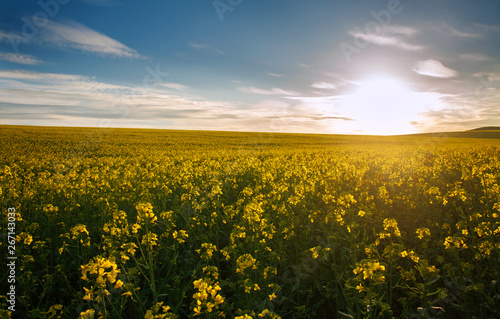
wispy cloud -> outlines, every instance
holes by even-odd
[[[67,48],[108,56],[131,58],[143,58],[137,51],[106,35],[91,29],[81,24],[74,21],[69,21],[63,24],[49,21],[45,28],[43,28],[41,33],[43,42],[48,43],[63,48]]]
[[[383,34],[392,34],[397,35],[412,36],[419,33],[419,30],[415,28],[401,25],[389,25],[382,27],[382,29],[381,30]]]
[[[457,77],[459,73],[456,71],[446,67],[439,61],[431,59],[422,61],[418,61],[413,67],[413,71],[419,74],[432,77],[445,78],[452,78]]]
[[[470,28],[467,30],[460,30],[448,24],[443,22],[441,25],[434,27],[434,29],[443,34],[447,36],[453,36],[465,38],[471,38],[480,37],[483,35],[479,32],[478,32],[477,28]]]
[[[131,91],[128,87],[120,86],[107,83],[98,82],[94,78],[80,75],[52,73],[48,73],[30,72],[22,70],[0,70],[0,88],[3,92],[0,96],[0,102],[18,104],[34,104],[57,105],[73,105],[77,103],[85,104],[105,96],[115,96],[126,93]]]
[[[479,72],[472,75],[477,78],[482,77],[487,79],[488,81],[493,82],[500,82],[500,72],[497,73],[493,72]]]
[[[205,99],[201,97],[187,97],[170,94],[161,89],[151,89],[146,92],[141,88],[114,85],[97,81],[93,78],[80,75],[30,72],[20,70],[16,71],[10,71],[2,70],[0,74],[0,117],[5,124],[5,119],[17,119],[19,114],[29,115],[34,113],[40,113],[36,118],[42,123],[47,123],[44,118],[49,117],[53,119],[55,115],[60,116],[59,125],[66,125],[70,122],[98,125],[93,119],[121,119],[128,123],[139,120],[156,121],[160,119],[178,119],[182,121],[193,120],[192,116],[208,118],[212,119],[221,114],[234,112],[233,117],[239,114],[236,110],[231,110],[231,105],[227,103]]]
[[[489,56],[483,54],[477,53],[469,53],[465,54],[461,54],[459,57],[466,60],[473,61],[477,61],[488,62],[495,61],[495,59]]]
[[[225,130],[246,131],[289,131],[311,133],[331,130],[331,120],[349,121],[349,119],[333,113],[292,107],[281,99],[255,105],[231,103],[189,95],[182,90],[174,94],[165,89],[165,85],[171,87],[177,83],[164,83],[144,92],[141,87],[120,86],[96,81],[95,78],[81,75],[2,70],[0,74],[0,123],[5,124],[52,125],[61,126],[153,127],[159,128],[184,129],[188,128]],[[292,92],[279,89],[267,90],[256,90],[271,95],[291,94]]]
[[[0,70],[0,80],[5,79],[23,80],[36,81],[46,81],[44,82],[53,81],[83,81],[91,79],[85,76],[77,75],[66,74],[52,73],[46,73],[34,72],[22,70]]]
[[[311,116],[305,115],[302,116],[298,115],[295,115],[291,116],[284,116],[279,118],[295,119],[300,120],[300,119],[305,120],[323,121],[324,120],[337,120],[350,121],[354,121],[354,119],[348,117],[334,116],[328,116],[316,115],[318,116],[310,115]]]
[[[23,37],[20,33],[16,33],[12,32],[7,33],[1,30],[0,31],[0,42],[6,41],[9,42],[14,43],[23,39]],[[24,40],[26,41],[25,38]]]
[[[200,43],[198,43],[188,42],[189,46],[197,50],[205,51],[210,53],[214,53],[222,55],[226,55],[226,53],[218,49],[206,44]]]
[[[8,34],[5,32],[1,30],[0,31],[0,42],[8,39]]]
[[[380,32],[364,32],[357,28],[348,31],[349,34],[354,37],[368,42],[374,44],[382,46],[389,46],[411,51],[422,50],[423,46],[416,45],[406,42],[404,38],[411,36],[419,32],[416,29],[404,26],[387,26],[386,28],[381,28]]]
[[[311,86],[311,87],[319,89],[337,89],[337,88],[333,83],[323,82],[314,82]]]
[[[167,82],[163,82],[158,84],[164,87],[180,91],[185,90],[189,88],[188,86],[176,83]]]
[[[264,95],[274,95],[291,96],[298,95],[298,93],[294,91],[283,90],[283,89],[278,88],[274,88],[269,90],[261,89],[254,87],[242,87],[238,89],[240,92]]]
[[[0,52],[0,60],[5,60],[14,63],[29,65],[37,65],[41,63],[43,62],[39,60],[35,57],[31,55],[15,53],[10,53]]]
[[[284,76],[281,74],[274,73],[268,72],[267,74],[270,76],[275,77],[279,77],[277,78],[282,77]]]

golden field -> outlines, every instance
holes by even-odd
[[[385,137],[118,129],[66,128],[0,126],[0,203],[2,218],[0,233],[8,237],[8,208],[15,208],[16,312],[8,311],[8,240],[2,240],[0,247],[5,252],[0,287],[1,315],[23,318],[399,318],[498,318],[500,313],[500,203],[500,132],[475,132]]]

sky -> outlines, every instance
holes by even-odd
[[[500,0],[382,0],[337,1],[317,0],[153,0],[138,1],[120,0],[41,0],[37,1],[1,1],[0,6],[0,124],[58,126],[113,127],[344,134],[398,134],[455,131],[500,124]]]

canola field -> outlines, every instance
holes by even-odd
[[[500,318],[500,132],[415,135],[392,137],[109,129],[0,126],[0,188],[2,272],[0,287],[0,317],[25,318],[379,318]]]

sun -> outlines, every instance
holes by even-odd
[[[356,127],[358,131],[368,134],[378,134],[383,135],[411,133],[415,131],[414,126],[411,122],[415,123],[419,118],[419,113],[424,112],[429,106],[438,102],[426,92],[417,92],[412,90],[402,81],[390,77],[380,76],[375,76],[357,83],[357,89],[344,97],[345,109],[348,116],[353,119],[352,125]]]

